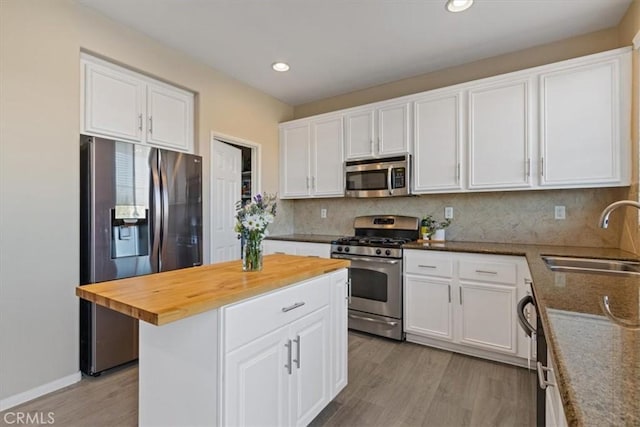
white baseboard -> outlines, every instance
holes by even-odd
[[[73,384],[81,380],[81,374],[79,370],[78,372],[31,389],[0,400],[0,412],[34,399]]]

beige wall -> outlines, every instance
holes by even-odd
[[[278,189],[278,142],[277,123],[292,118],[292,107],[219,73],[181,53],[177,52],[69,0],[0,0],[0,216],[2,236],[0,242],[0,400],[78,372],[78,302],[73,290],[78,282],[79,94],[79,55],[82,48],[197,92],[197,126],[195,134],[198,153],[204,156],[205,219],[208,215],[209,137],[211,130],[263,144],[263,190],[274,192]],[[210,225],[205,221],[205,237]]]

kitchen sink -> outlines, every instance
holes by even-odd
[[[549,269],[553,271],[585,273],[608,274],[627,276],[640,276],[640,262],[634,261],[606,259],[579,258],[575,257],[557,256],[542,256],[543,260]]]

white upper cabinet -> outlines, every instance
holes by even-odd
[[[96,64],[88,62],[84,64],[83,94],[84,98],[83,132],[88,133],[95,133],[101,135],[109,135],[121,139],[137,142],[143,141],[143,112],[145,88],[143,83],[127,74]]]
[[[530,186],[530,156],[529,152],[531,121],[531,109],[530,80],[526,78],[513,81],[507,81],[474,86],[469,89],[469,117],[468,121],[469,149],[469,189],[479,189],[525,188]]]
[[[628,142],[630,138],[629,112],[630,92],[629,75],[631,54],[606,58],[596,62],[574,64],[540,74],[540,182],[542,186],[581,186],[629,183],[628,159],[622,153],[628,153]]]
[[[344,194],[344,179],[342,155],[344,149],[343,138],[343,123],[341,115],[336,117],[329,117],[311,122],[312,154],[310,159],[312,172],[311,181],[311,191],[314,196],[318,197],[341,196]]]
[[[369,157],[373,156],[375,152],[374,143],[374,109],[369,109],[362,111],[354,111],[345,115],[346,158],[347,159]]]
[[[345,115],[346,160],[376,157],[405,153],[409,151],[410,130],[409,125],[409,111],[410,103],[405,101],[400,103],[386,103],[364,109],[357,109],[349,111]]]
[[[187,92],[164,86],[149,84],[147,91],[147,108],[148,116],[147,139],[148,143],[174,149],[179,149],[183,151],[190,151],[193,138],[193,95]]]
[[[377,108],[378,131],[377,142],[377,150],[376,155],[389,155],[405,153],[409,151],[409,140],[410,136],[409,117],[409,112],[410,102],[403,102],[401,103],[385,105]]]
[[[293,125],[289,125],[281,128],[280,145],[280,155],[281,161],[280,172],[280,197],[305,197],[309,195],[310,179],[309,154],[310,154],[310,123],[304,122]]]
[[[342,115],[324,116],[310,120],[301,120],[280,125],[280,198],[334,197],[344,195],[343,158],[343,128]]]
[[[412,189],[415,194],[441,191],[446,192],[461,190],[461,158],[462,92],[457,90],[452,92],[439,92],[423,96],[415,100],[413,106],[414,122],[414,131],[413,184]]]
[[[194,94],[85,54],[81,54],[81,133],[151,145],[186,152],[193,152],[194,112]]]

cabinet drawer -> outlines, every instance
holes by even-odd
[[[405,263],[406,273],[420,274],[424,275],[446,277],[452,277],[453,273],[453,259],[449,254],[431,253],[424,251],[419,251],[415,252],[411,251],[405,251]]]
[[[330,277],[326,275],[281,290],[232,305],[223,308],[223,314],[225,333],[225,352],[228,352],[265,334],[300,318],[330,303],[331,284]]]
[[[496,262],[461,260],[459,264],[459,277],[462,279],[469,279],[483,281],[488,281],[494,283],[500,283],[516,285],[517,281],[517,265],[510,263]]]

